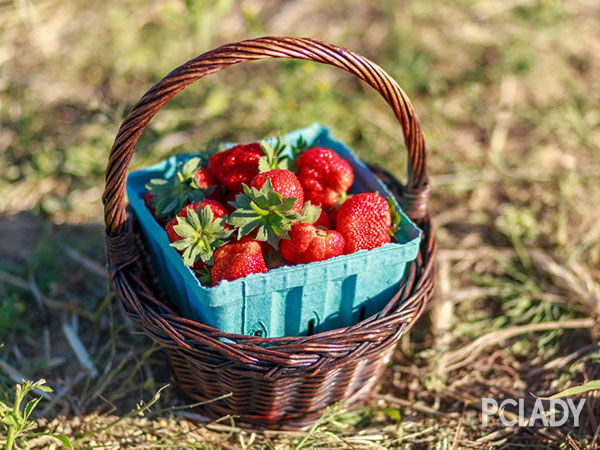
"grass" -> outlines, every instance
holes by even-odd
[[[494,417],[488,428],[481,428],[481,397],[524,398],[532,406],[535,395],[547,396],[600,378],[600,226],[600,118],[595,94],[600,63],[600,28],[593,4],[585,2],[534,1],[332,2],[229,0],[144,2],[17,0],[0,4],[0,306],[0,402],[12,406],[21,380],[45,379],[54,392],[46,394],[27,419],[36,427],[27,432],[63,435],[78,448],[490,448],[520,446],[583,448],[598,445],[600,398],[597,391],[585,392],[588,406],[577,429],[570,422],[559,428],[506,428]],[[440,247],[436,295],[426,315],[401,342],[377,392],[365,406],[349,412],[337,405],[308,432],[255,433],[240,429],[230,416],[207,425],[174,390],[163,352],[123,318],[107,287],[104,261],[101,195],[108,151],[121,119],[146,89],[183,61],[220,44],[266,34],[312,36],[348,47],[373,59],[395,78],[412,99],[424,128],[429,148],[428,168],[433,188],[431,209]],[[246,141],[320,121],[367,160],[384,165],[403,178],[406,161],[400,128],[386,105],[371,89],[334,69],[297,61],[271,61],[237,66],[198,82],[176,98],[156,116],[140,140],[132,169],[151,164],[173,153],[202,149],[215,140]],[[19,442],[20,447],[50,448],[60,443],[41,434]]]

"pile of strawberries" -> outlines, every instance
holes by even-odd
[[[164,228],[171,243],[204,285],[213,286],[224,280],[232,280],[287,264],[292,265],[324,260],[363,249],[372,249],[391,242],[399,219],[392,202],[375,193],[346,194],[355,179],[351,165],[332,150],[324,147],[308,147],[301,138],[290,149],[278,138],[274,145],[265,142],[238,145],[223,151],[206,152],[180,166],[172,180],[154,179],[149,182],[143,200],[154,217]]]

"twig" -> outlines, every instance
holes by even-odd
[[[488,434],[477,439],[476,442],[480,443],[487,442],[498,439],[502,439],[509,435],[514,434],[515,429],[511,428],[506,428],[504,429],[496,430]]]
[[[107,274],[106,269],[102,265],[95,261],[82,254],[76,250],[70,247],[66,247],[66,253],[70,258],[79,263],[89,271],[97,275],[102,278],[106,278]]]
[[[393,442],[398,442],[400,443],[408,439],[410,439],[421,436],[428,433],[432,431],[435,431],[437,427],[436,426],[432,426],[422,430],[409,435],[402,436],[398,439]]]
[[[464,415],[464,411],[463,409],[463,414],[461,414],[455,433],[452,444],[451,449],[451,450],[455,449],[459,438],[462,433],[462,426]]]
[[[230,393],[224,394],[218,397],[204,401],[183,405],[159,409],[150,413],[151,414],[157,414],[166,412],[170,412],[183,410],[190,409],[205,405],[231,397],[233,394],[231,391]]]
[[[600,424],[596,429],[593,441],[592,442],[590,448],[592,449],[596,449],[597,444],[599,436],[600,436]]]
[[[418,403],[414,403],[403,399],[393,397],[389,395],[374,395],[373,398],[383,400],[389,403],[394,404],[411,409],[415,411],[426,415],[431,416],[438,418],[446,418],[448,415],[448,413],[444,413],[433,409],[426,406]]]
[[[95,315],[76,305],[51,299],[45,296],[39,291],[32,290],[32,286],[24,280],[11,274],[0,270],[0,280],[29,292],[37,299],[36,295],[39,295],[39,299],[43,302],[44,305],[51,309],[60,310],[74,313],[82,317],[92,321],[95,320]]]
[[[63,332],[67,340],[77,359],[84,368],[90,373],[92,378],[94,378],[99,374],[81,340],[73,328],[64,321],[62,328]]]
[[[140,414],[147,410],[151,407],[158,401],[163,390],[170,386],[167,384],[159,389],[148,403],[139,407],[120,417],[108,424],[92,430],[80,434],[74,444],[80,443],[83,439],[92,435],[100,433],[135,415]]]
[[[540,271],[548,275],[556,285],[576,295],[579,302],[591,308],[595,314],[600,315],[600,282],[594,279],[594,277],[585,266],[572,262],[558,262],[541,250],[530,250],[531,259],[535,267]]]
[[[593,327],[597,322],[593,319],[578,319],[563,321],[558,321],[539,323],[513,327],[488,333],[480,337],[471,343],[455,351],[447,353],[441,357],[440,366],[440,370],[446,372],[460,368],[475,360],[480,353],[490,346],[497,345],[509,339],[526,333],[560,329],[587,328]]]
[[[590,345],[583,347],[572,353],[568,355],[557,358],[548,362],[542,366],[534,369],[529,372],[526,376],[528,378],[538,375],[546,370],[550,370],[555,368],[559,368],[566,367],[573,360],[589,351],[593,351],[596,347],[595,345],[591,344]]]

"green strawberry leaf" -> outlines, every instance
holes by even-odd
[[[225,230],[226,221],[225,217],[215,218],[212,209],[208,206],[200,208],[197,212],[191,208],[188,210],[188,218],[177,216],[177,224],[172,229],[183,239],[169,244],[178,250],[183,252],[182,256],[185,264],[191,267],[200,259],[205,263],[212,264],[212,258],[215,249],[226,244],[233,233],[233,230]]]
[[[195,273],[198,279],[202,285],[207,286],[212,286],[213,284],[210,267],[206,267],[205,269],[201,270],[196,270]]]
[[[316,222],[320,218],[322,208],[318,205],[313,205],[309,200],[304,203],[302,210],[301,209],[302,222],[312,224]]]
[[[397,241],[396,234],[400,228],[400,224],[402,220],[402,217],[396,206],[395,202],[391,196],[387,196],[386,200],[389,206],[391,215],[391,225],[389,231],[388,231],[392,240]]]
[[[145,187],[155,196],[151,203],[156,211],[157,216],[164,218],[169,218],[173,216],[190,203],[197,202],[206,199],[216,189],[212,187],[205,189],[200,189],[194,179],[194,175],[199,168],[201,168],[202,162],[201,158],[197,157],[193,157],[181,165],[171,181],[157,178],[151,180]]]
[[[260,190],[243,185],[243,193],[237,195],[235,202],[229,202],[236,209],[230,216],[227,222],[238,229],[238,239],[253,232],[257,228],[257,240],[267,242],[277,250],[280,239],[289,239],[288,233],[291,229],[292,224],[302,220],[302,215],[292,210],[297,198],[284,197],[273,189],[270,178],[268,179]]]
[[[261,141],[260,145],[265,155],[259,159],[259,172],[267,172],[276,169],[281,169],[290,170],[291,166],[291,162],[289,158],[285,153],[287,146],[281,136],[278,136],[274,145],[265,140]]]
[[[198,169],[202,168],[202,161],[200,157],[193,157],[186,162],[177,173],[178,180],[183,183],[193,183],[197,189],[198,187],[194,180],[194,175]]]
[[[293,157],[294,160],[298,158],[302,152],[308,148],[308,144],[301,135],[296,142],[291,148]]]

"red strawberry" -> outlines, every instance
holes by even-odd
[[[286,170],[276,170],[257,175],[258,184],[253,181],[254,185],[261,185],[261,188],[243,186],[243,193],[238,194],[233,205],[234,210],[226,222],[238,229],[237,239],[250,235],[260,241],[264,241],[274,248],[278,249],[279,241],[283,238],[288,238],[288,233],[291,229],[291,224],[302,220],[305,216],[295,210],[302,194],[301,188],[293,173]],[[312,208],[311,218],[315,221],[318,217],[318,213]],[[273,185],[276,181],[280,192],[276,191]]]
[[[199,188],[204,189],[215,188],[212,192],[207,198],[216,201],[221,201],[221,187],[217,180],[213,176],[208,168],[200,168],[194,173],[193,178]]]
[[[258,172],[259,159],[265,154],[258,143],[253,143],[245,145],[237,145],[223,152],[217,153],[212,156],[209,161],[209,167],[210,171],[215,178],[229,190],[235,192],[241,192],[242,184],[248,184]]]
[[[337,215],[341,207],[346,200],[352,197],[352,195],[347,195],[349,196],[344,196],[344,198],[340,198],[336,201],[334,205],[326,209],[327,213],[330,223],[330,228],[336,228],[336,225]]]
[[[301,185],[294,173],[288,170],[275,169],[270,171],[257,174],[250,182],[250,186],[260,190],[266,182],[267,179],[270,179],[274,191],[278,193],[285,198],[297,198],[292,208],[293,211],[300,213],[304,202],[304,193]]]
[[[176,233],[173,228],[177,223],[177,217],[176,217],[172,219],[165,225],[165,230],[167,234],[170,243],[176,242],[183,239],[183,238]]]
[[[281,253],[281,252],[275,249],[265,242],[261,243],[261,241],[257,241],[261,244],[266,266],[270,270],[282,266],[286,265],[286,262]]]
[[[191,209],[197,211],[200,206],[204,207],[208,206],[213,212],[215,219],[221,217],[228,215],[227,209],[219,202],[211,199],[207,199],[187,206],[180,211],[177,215],[181,217],[188,217],[188,210]]]
[[[214,285],[218,285],[221,280],[233,280],[244,277],[253,273],[263,273],[267,272],[260,244],[256,241],[248,237],[244,237],[239,241],[225,245],[217,249],[214,253],[214,264],[211,270],[211,277]]]
[[[201,272],[207,268],[206,263],[211,261],[215,249],[225,244],[232,234],[231,227],[224,222],[228,211],[219,203],[213,200],[203,200],[203,201],[188,205],[179,212],[175,218],[168,222],[165,228],[171,244],[183,258],[185,263],[193,269]]]
[[[150,191],[146,191],[142,198],[146,207],[152,212],[154,211],[154,207],[152,205],[152,201],[153,201],[155,197]]]
[[[314,204],[318,204],[325,208],[332,206],[341,195],[348,191],[354,180],[354,176],[353,171],[349,163],[332,150],[324,147],[313,147],[303,152],[296,160],[298,178],[305,192],[305,198]]]
[[[324,260],[337,256],[342,255],[344,251],[344,239],[340,233],[334,230],[323,230],[319,229],[312,224],[304,223],[294,223],[292,227],[289,240],[284,239],[280,243],[280,249],[283,256],[286,261],[293,264],[301,264]]]
[[[223,202],[225,206],[230,213],[234,211],[236,209],[229,203],[234,202],[235,202],[236,196],[241,192],[228,192],[225,196]]]
[[[342,205],[335,205],[330,208],[329,207],[328,212],[327,212],[331,227],[336,228],[337,216],[339,209]]]
[[[345,201],[340,208],[336,218],[336,230],[341,233],[345,240],[344,254],[349,254],[362,249],[373,249],[391,241],[389,231],[392,222],[390,208],[386,200],[380,195],[376,193],[361,193],[354,196]]]
[[[328,229],[332,228],[330,219],[327,213],[322,208],[319,216],[317,220],[313,225],[316,226],[324,227],[324,228]]]
[[[156,218],[156,210],[152,204],[156,196],[149,191],[146,191],[142,198],[147,209],[151,212],[152,216]]]

